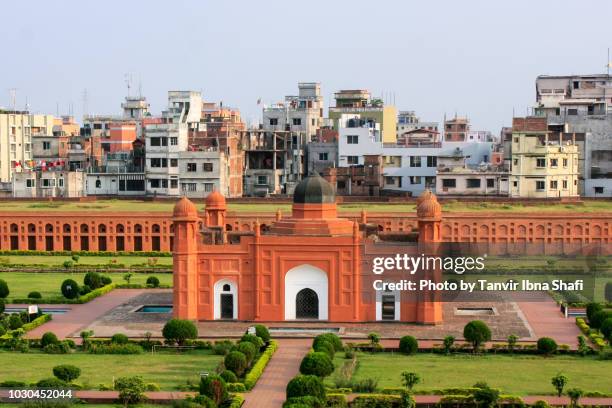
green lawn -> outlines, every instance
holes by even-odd
[[[36,382],[42,378],[53,377],[52,368],[59,364],[71,364],[80,368],[82,373],[76,382],[92,389],[96,389],[99,384],[111,385],[114,377],[141,375],[146,382],[156,383],[164,390],[175,390],[178,385],[185,384],[189,379],[193,382],[199,382],[199,372],[213,372],[223,357],[215,355],[209,350],[197,350],[183,353],[166,352],[151,354],[150,352],[138,355],[98,355],[83,353],[76,353],[64,355],[51,355],[37,352],[23,353],[0,351],[0,379],[30,382]]]
[[[9,299],[14,298],[25,298],[30,291],[37,291],[41,293],[43,297],[52,297],[61,296],[60,285],[66,279],[73,279],[80,284],[82,284],[85,273],[45,273],[23,272],[0,272],[0,278],[6,281],[10,289]],[[172,274],[168,273],[133,273],[130,283],[145,284],[146,280],[149,276],[154,276],[158,277],[161,285],[172,285]],[[126,283],[123,279],[123,273],[107,273],[115,283]]]
[[[127,256],[80,256],[77,264],[84,265],[107,265],[111,261],[128,266],[146,264],[149,259],[153,258],[157,259],[156,265],[172,266],[172,257],[167,256],[163,257]],[[62,267],[64,261],[72,260],[71,256],[59,255],[0,255],[0,265],[3,263],[11,264],[40,265],[42,264],[51,266]]]
[[[158,202],[131,200],[98,200],[91,202],[55,202],[9,201],[3,202],[3,211],[42,211],[46,212],[63,211],[138,211],[164,212],[171,213],[175,202],[171,200]],[[487,202],[468,202],[457,200],[450,200],[443,203],[443,211],[458,212],[469,211],[536,212],[544,211],[561,212],[612,212],[612,201],[588,201],[576,204],[567,204],[555,203],[530,205]],[[413,203],[406,204],[396,203],[350,203],[339,205],[339,211],[357,212],[363,209],[373,212],[415,212],[415,207]],[[279,209],[286,213],[290,213],[291,203],[274,203],[264,202],[260,203],[229,203],[228,207],[229,211],[244,212],[255,212],[272,213]],[[204,200],[194,200],[200,209],[204,209]]]
[[[555,392],[549,380],[559,372],[569,377],[568,387],[579,387],[586,391],[596,391],[612,393],[612,383],[609,376],[612,371],[612,361],[604,361],[593,358],[566,356],[557,356],[548,358],[536,356],[483,355],[479,356],[463,355],[454,355],[448,356],[433,354],[421,354],[410,356],[394,353],[380,353],[376,354],[358,353],[358,367],[352,379],[377,378],[379,388],[388,387],[402,387],[400,375],[403,371],[417,372],[422,378],[422,383],[415,387],[415,391],[457,387],[468,387],[479,381],[486,381],[490,386],[501,389],[504,393],[522,395],[549,394]],[[345,360],[340,352],[334,361],[337,373]]]

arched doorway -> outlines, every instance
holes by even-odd
[[[299,291],[296,296],[296,303],[295,307],[296,315],[296,319],[319,319],[319,300],[316,292],[308,288],[306,288]]]
[[[214,288],[214,319],[218,320],[221,319],[238,319],[238,298],[237,285],[232,281],[227,279],[223,279],[215,283]]]
[[[285,287],[285,320],[305,319],[322,320],[328,320],[328,280],[327,273],[322,270],[311,265],[306,264],[293,268],[286,273],[284,285]]]

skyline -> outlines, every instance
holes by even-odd
[[[33,4],[5,4],[8,15],[27,15],[28,19],[11,18],[0,29],[8,49],[9,61],[27,61],[19,64],[9,63],[0,66],[0,106],[10,107],[9,89],[16,88],[18,109],[25,106],[26,97],[33,112],[65,114],[70,103],[79,122],[83,113],[83,93],[86,88],[89,114],[119,114],[121,102],[126,95],[125,74],[133,74],[132,96],[138,92],[139,82],[155,116],[166,106],[167,91],[177,89],[201,91],[205,100],[238,108],[247,123],[261,118],[261,105],[256,105],[259,98],[266,104],[283,101],[285,95],[297,94],[297,82],[320,82],[326,108],[332,104],[335,90],[350,88],[369,88],[373,96],[394,95],[398,110],[414,110],[423,121],[442,121],[444,116],[468,115],[474,129],[498,133],[502,126],[510,126],[513,112],[522,117],[535,101],[535,78],[542,74],[604,74],[611,32],[604,17],[612,12],[612,5],[601,1],[585,1],[582,7],[596,6],[598,12],[572,22],[566,15],[570,1],[552,2],[495,4],[479,1],[460,4],[445,1],[416,5],[341,1],[330,4],[317,0],[300,9],[278,1],[231,3],[179,1],[170,8],[159,1],[123,3],[112,1],[94,9],[73,1],[62,2],[63,7],[40,2]],[[553,31],[558,21],[570,21],[573,30]],[[498,74],[504,77],[491,86]],[[123,26],[125,30],[104,30]],[[307,22],[296,27],[295,21]],[[32,64],[31,55],[39,56]]]

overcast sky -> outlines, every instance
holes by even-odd
[[[16,88],[18,108],[23,108],[26,98],[33,112],[66,113],[71,104],[79,122],[83,111],[83,93],[86,88],[88,113],[118,114],[126,92],[125,75],[131,73],[133,80],[132,94],[137,93],[139,82],[156,115],[165,107],[168,90],[202,90],[205,99],[238,107],[247,121],[257,120],[262,115],[256,99],[269,103],[281,101],[285,95],[296,94],[298,81],[320,81],[327,107],[335,90],[346,88],[367,88],[374,94],[394,98],[399,110],[415,110],[422,120],[441,121],[445,114],[469,115],[474,129],[486,129],[498,133],[502,125],[510,125],[513,112],[522,116],[535,100],[535,79],[538,74],[605,73],[607,48],[612,46],[612,1],[527,0],[483,1],[331,0],[138,1],[2,1],[0,84],[0,106],[10,106],[9,89]]]

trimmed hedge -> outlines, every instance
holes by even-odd
[[[349,406],[347,400],[346,395],[344,394],[327,394],[326,399],[326,407],[329,408],[346,408]]]
[[[239,392],[247,392],[246,388],[244,384],[239,382],[230,382],[226,384],[228,392],[236,393]]]
[[[266,349],[251,369],[246,375],[244,381],[245,386],[247,390],[251,390],[255,385],[263,373],[264,370],[272,356],[278,348],[278,344],[275,340],[271,340],[268,345]]]
[[[378,408],[399,407],[403,406],[403,397],[399,395],[381,394],[363,394],[355,397],[351,404],[351,408]]]
[[[231,402],[228,407],[229,408],[241,408],[244,403],[244,398],[243,396],[239,394],[236,394],[232,396]]]

